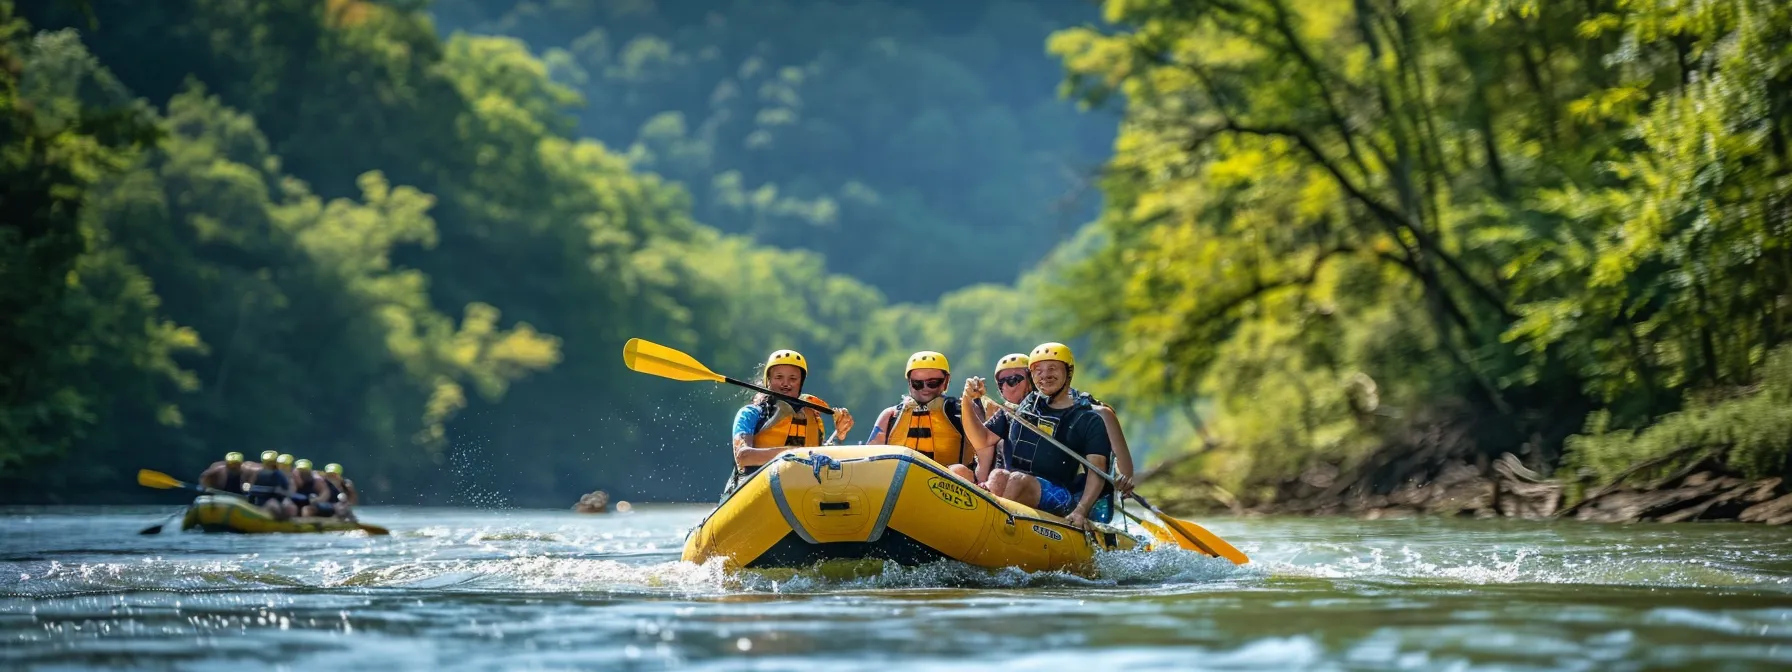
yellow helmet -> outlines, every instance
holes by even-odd
[[[343,469],[341,465],[337,463],[330,463],[325,466],[324,471],[325,473],[329,474],[342,475]]]
[[[949,374],[950,370],[948,360],[943,354],[933,351],[921,351],[909,356],[905,370],[905,376],[917,369],[937,369]]]
[[[768,372],[771,367],[777,365],[790,365],[795,366],[804,371],[805,375],[808,371],[805,356],[793,350],[785,349],[776,351],[770,355],[762,370]]]
[[[291,465],[293,461],[293,456],[290,454],[286,454],[282,453],[277,456],[277,464],[284,465]]]
[[[295,461],[293,465],[296,470],[311,470],[313,465],[309,459],[300,459]]]
[[[1030,359],[1027,355],[1019,353],[1013,353],[1004,356],[999,360],[994,370],[998,372],[1006,369],[1017,368],[1026,369],[1030,363]]]
[[[1069,347],[1061,343],[1049,342],[1035,347],[1029,357],[1029,364],[1045,361],[1059,361],[1065,363],[1067,367],[1075,367],[1074,355]]]
[[[244,462],[244,455],[240,452],[233,451],[226,454],[224,461],[232,464]]]
[[[263,451],[260,456],[260,461],[265,463],[268,462],[275,462],[279,455],[276,451],[269,450],[267,451]]]

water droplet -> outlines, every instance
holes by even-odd
[[[737,638],[736,644],[736,648],[742,652],[751,650],[752,646],[751,640],[745,637]]]

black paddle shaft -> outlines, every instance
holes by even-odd
[[[784,395],[754,384],[724,376],[726,382],[760,392],[796,405],[813,409],[830,416],[834,415],[834,409],[798,398]]]

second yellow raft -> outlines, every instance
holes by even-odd
[[[1099,523],[1090,533],[1077,529],[1063,519],[990,494],[916,451],[896,446],[849,446],[792,450],[751,475],[687,537],[682,559],[698,564],[720,556],[730,568],[802,568],[825,560],[875,558],[911,565],[947,558],[987,568],[1015,567],[1029,571],[1064,571],[1085,575],[1093,574],[1096,552],[1151,548],[1150,541]]]
[[[197,528],[207,532],[263,533],[295,533],[351,531],[362,529],[359,523],[338,518],[295,518],[279,521],[262,509],[239,497],[201,495],[187,509],[181,530]]]

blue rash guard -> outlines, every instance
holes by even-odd
[[[764,422],[763,409],[759,406],[749,404],[741,408],[737,413],[734,420],[733,429],[729,439],[744,434],[750,438],[758,433]]]

